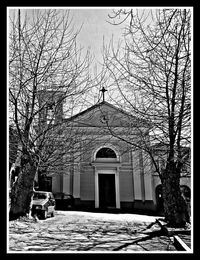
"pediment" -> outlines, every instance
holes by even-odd
[[[72,124],[76,126],[87,127],[103,127],[109,125],[107,126],[118,127],[127,127],[131,125],[133,126],[134,124],[138,123],[138,122],[137,118],[118,108],[107,102],[104,101],[100,103],[95,105],[84,111],[66,120],[74,123]]]

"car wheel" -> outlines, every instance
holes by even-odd
[[[47,210],[44,210],[42,213],[42,219],[46,219],[47,217]]]

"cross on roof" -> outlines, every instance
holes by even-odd
[[[103,86],[102,89],[100,91],[102,92],[103,96],[103,101],[105,101],[105,92],[107,91]]]

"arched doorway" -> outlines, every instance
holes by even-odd
[[[119,169],[118,169],[120,164],[118,155],[112,147],[100,147],[95,153],[93,165],[95,166],[95,207],[98,208],[106,209],[111,208],[120,208],[119,189]]]

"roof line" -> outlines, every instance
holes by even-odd
[[[94,109],[95,108],[99,107],[104,104],[105,104],[119,111],[120,112],[125,114],[126,115],[133,117],[132,115],[117,107],[116,107],[108,102],[107,101],[103,101],[101,102],[96,104],[90,107],[75,115],[71,117],[67,118],[66,118],[63,120],[69,121],[74,119]]]

